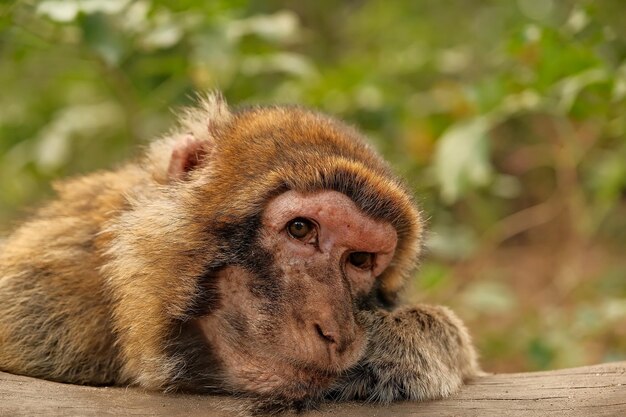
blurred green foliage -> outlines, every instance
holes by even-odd
[[[173,124],[173,108],[192,103],[195,92],[220,88],[232,104],[294,102],[317,107],[360,126],[411,185],[429,218],[430,232],[425,263],[410,285],[408,300],[450,304],[465,318],[475,337],[487,370],[543,369],[626,358],[626,138],[626,6],[623,1],[489,0],[456,2],[348,1],[289,2],[285,1],[25,0],[0,4],[0,230],[7,232],[50,192],[51,180],[117,165],[156,135],[163,134]]]

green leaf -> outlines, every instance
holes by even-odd
[[[444,259],[453,260],[461,260],[469,258],[474,251],[477,243],[475,235],[471,229],[462,225],[456,225],[453,227],[447,227],[440,225],[435,225],[427,236],[426,245],[430,254]]]
[[[38,4],[36,11],[37,14],[45,16],[54,21],[61,23],[68,23],[76,19],[80,10],[78,2],[69,0],[64,1],[54,0],[50,0],[48,1],[44,1]]]
[[[121,35],[113,26],[105,14],[99,13],[85,15],[80,21],[85,43],[91,47],[108,65],[114,66],[118,65],[124,53],[124,40]]]
[[[432,290],[444,286],[449,281],[450,273],[450,269],[446,266],[442,264],[433,262],[429,262],[422,266],[417,277],[417,281],[421,289],[426,290]]]
[[[227,35],[232,40],[241,38],[247,35],[254,34],[269,41],[276,42],[292,42],[300,36],[300,23],[296,14],[290,11],[283,10],[269,15],[260,15],[233,22],[229,25]]]
[[[61,23],[67,23],[75,21],[80,12],[88,15],[97,13],[114,14],[121,12],[128,4],[129,0],[62,0],[47,0],[39,3],[36,10],[37,14],[45,16],[54,21]]]
[[[555,360],[557,353],[554,348],[545,341],[538,338],[534,338],[528,345],[527,350],[528,357],[537,369],[548,369],[553,361]]]
[[[437,180],[441,188],[441,196],[444,202],[448,204],[454,203],[468,188],[487,185],[492,175],[492,168],[489,158],[489,143],[487,134],[491,124],[486,117],[478,117],[473,119],[457,123],[448,128],[437,143],[434,168]]]
[[[559,108],[566,113],[570,111],[578,96],[584,88],[593,84],[603,82],[608,79],[608,74],[603,68],[594,68],[593,69],[587,70],[566,78],[558,83],[557,87],[559,94]]]

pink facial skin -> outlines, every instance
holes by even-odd
[[[263,212],[259,245],[271,254],[276,272],[267,276],[259,276],[238,266],[228,266],[217,275],[220,306],[217,310],[199,320],[199,326],[211,348],[223,365],[223,381],[235,391],[261,393],[280,393],[295,398],[329,387],[342,371],[355,364],[364,351],[365,331],[355,318],[355,300],[371,291],[377,278],[391,262],[397,243],[397,233],[391,224],[373,219],[362,213],[350,198],[340,192],[326,191],[309,194],[288,191],[270,200]],[[288,228],[294,219],[305,219],[311,227],[305,238],[295,238]],[[350,253],[365,252],[373,254],[365,267],[357,267],[350,261]],[[253,290],[260,283],[276,283],[276,291],[267,296],[260,295]]]
[[[294,257],[303,258],[342,265],[350,283],[353,296],[361,295],[370,291],[375,278],[382,273],[392,260],[397,243],[397,233],[391,224],[381,221],[377,221],[363,214],[349,197],[336,191],[326,191],[304,196],[294,191],[287,191],[270,202],[263,216],[263,229],[285,237],[286,250],[290,251]],[[296,218],[310,219],[316,226],[317,242],[305,243],[289,237],[286,227],[287,223]],[[350,252],[367,252],[375,254],[373,268],[366,270],[357,268],[347,262]]]

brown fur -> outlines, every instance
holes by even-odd
[[[0,254],[0,369],[60,381],[85,384],[137,384],[150,389],[200,388],[195,378],[202,377],[202,388],[219,387],[221,381],[212,379],[210,358],[199,359],[208,353],[189,346],[198,346],[191,330],[196,314],[209,314],[221,304],[213,272],[232,262],[239,248],[224,248],[225,236],[236,242],[237,235],[246,232],[246,225],[260,217],[268,200],[289,189],[308,194],[320,190],[336,190],[348,196],[369,217],[393,224],[399,241],[391,264],[379,278],[376,297],[385,305],[394,304],[405,280],[414,267],[421,246],[422,220],[410,195],[381,158],[352,129],[327,116],[297,107],[260,107],[231,112],[219,95],[211,95],[183,115],[179,128],[153,144],[142,159],[112,172],[97,173],[57,185],[58,197],[7,239]],[[414,308],[420,318],[416,322],[409,310],[391,313],[376,311],[361,319],[370,330],[369,353],[360,364],[378,370],[378,364],[390,359],[402,380],[412,369],[421,374],[432,372],[437,382],[428,389],[429,379],[419,379],[406,394],[379,394],[381,399],[407,398],[418,399],[446,395],[476,368],[475,355],[463,326],[447,309]],[[341,398],[379,398],[370,392],[373,382],[363,382],[365,388],[337,390]],[[179,145],[193,142],[193,158],[180,158]],[[389,338],[405,343],[404,348],[392,351],[383,347]],[[237,324],[237,317],[231,315],[225,319]],[[205,368],[190,373],[199,364]],[[402,323],[390,319],[397,316]]]
[[[445,307],[439,306],[420,305],[400,308],[391,312],[380,310],[360,312],[359,316],[369,331],[369,342],[366,352],[360,362],[346,373],[343,377],[327,395],[334,400],[363,400],[380,403],[387,403],[398,400],[407,400],[420,401],[445,397],[457,391],[464,381],[481,373],[478,366],[477,357],[469,335],[465,327],[452,311]]]

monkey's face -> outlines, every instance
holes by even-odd
[[[355,318],[355,303],[373,290],[377,278],[391,262],[397,243],[397,233],[390,223],[375,220],[362,213],[350,198],[339,192],[325,191],[309,194],[288,191],[270,200],[264,211],[256,241],[249,246],[245,255],[251,265],[243,263],[230,265],[220,270],[217,277],[220,307],[199,321],[204,336],[220,363],[223,381],[235,391],[286,396],[290,398],[300,398],[330,385],[340,372],[354,364],[362,353],[365,341],[364,330]]]

